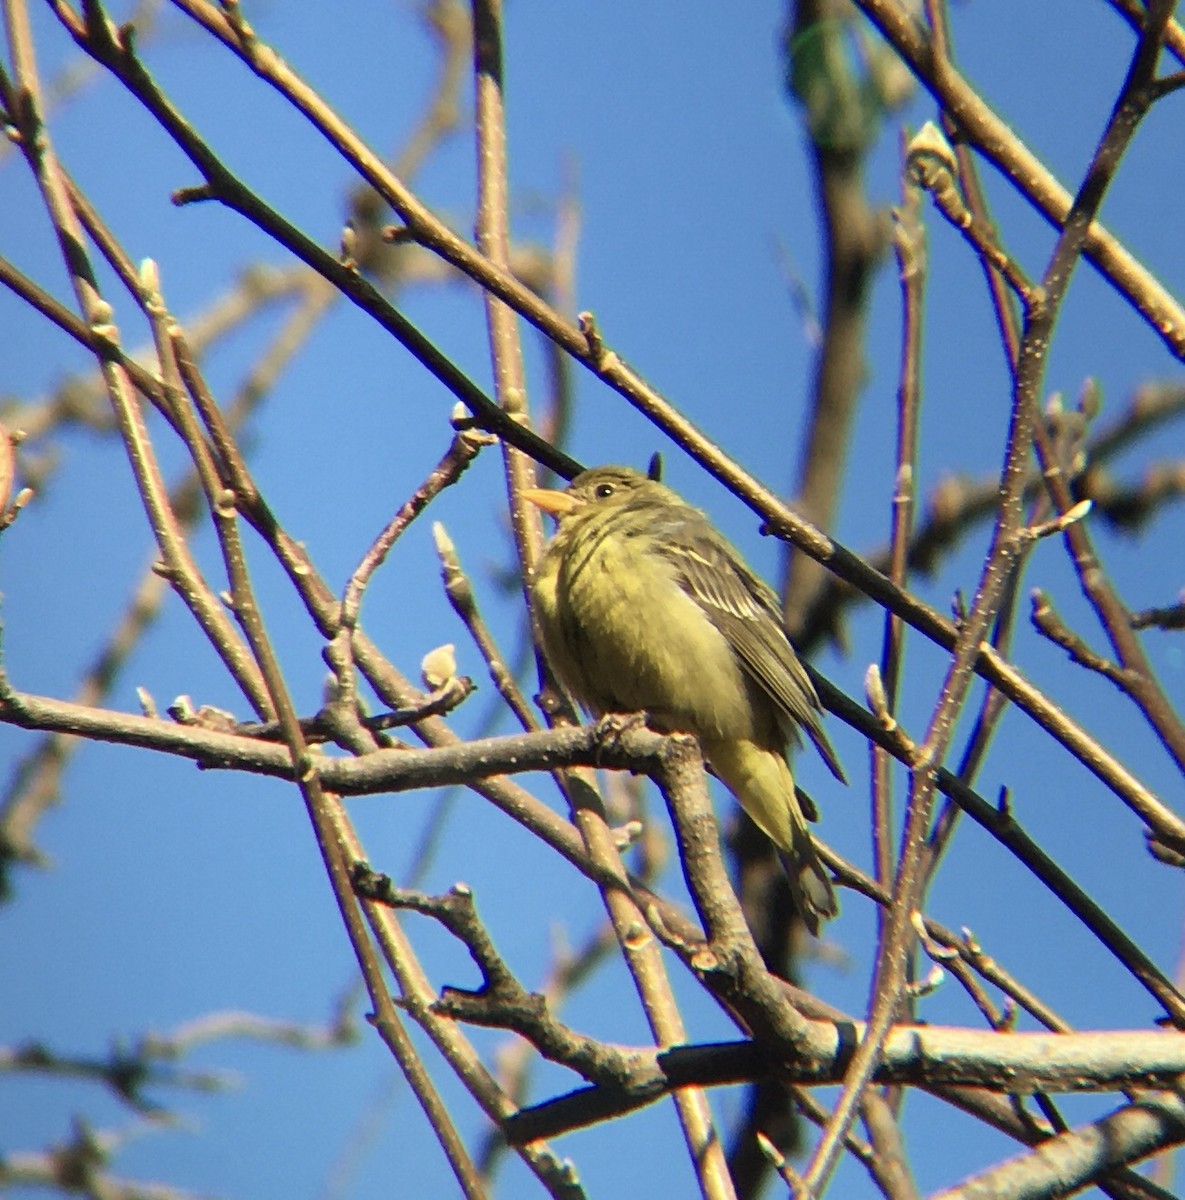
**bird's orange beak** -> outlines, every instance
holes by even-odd
[[[568,492],[550,489],[528,488],[521,492],[522,498],[528,501],[545,512],[557,518],[565,515],[573,511],[582,503]]]

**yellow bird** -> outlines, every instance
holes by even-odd
[[[523,496],[557,518],[557,531],[547,546],[532,586],[545,654],[560,683],[592,714],[645,712],[659,731],[695,733],[711,768],[778,849],[798,911],[813,934],[838,911],[833,886],[814,849],[786,755],[804,729],[838,780],[846,779],[823,730],[819,698],[784,631],[777,597],[703,514],[669,488],[630,468],[607,466],[582,472],[565,491],[530,489]]]

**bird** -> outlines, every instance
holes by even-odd
[[[708,764],[778,851],[796,908],[812,935],[839,912],[833,885],[814,848],[787,755],[804,731],[838,780],[847,780],[823,728],[820,698],[785,632],[777,597],[703,513],[659,481],[626,466],[600,466],[579,473],[565,490],[526,488],[522,497],[556,519],[556,531],[545,547],[530,585],[543,651],[558,683],[593,716],[645,712],[652,727],[662,732],[695,734]]]

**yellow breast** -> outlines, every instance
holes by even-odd
[[[746,679],[725,639],[678,582],[671,562],[647,547],[646,539],[617,532],[576,540],[575,550],[569,552],[569,530],[562,530],[546,553],[534,587],[545,651],[562,684],[592,713],[647,711],[659,727],[693,732],[707,738],[752,736],[751,707]]]

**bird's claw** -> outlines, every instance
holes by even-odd
[[[599,718],[595,726],[597,746],[595,760],[597,766],[601,766],[601,759],[604,752],[619,748],[621,740],[626,733],[644,726],[648,723],[648,714],[643,711],[630,713],[608,713]]]

